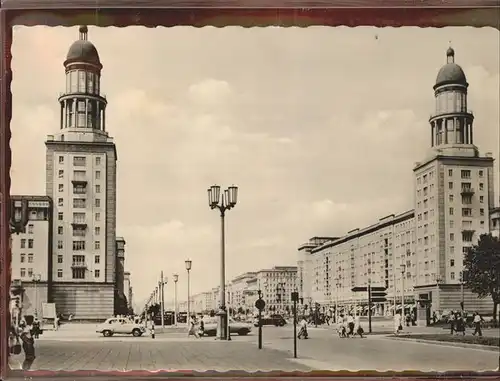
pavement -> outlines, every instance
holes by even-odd
[[[395,340],[381,334],[370,335],[365,338],[339,338],[334,327],[309,327],[309,340],[298,340],[298,359],[293,359],[293,326],[263,328],[263,350],[257,348],[257,331],[256,327],[248,336],[233,336],[230,342],[216,340],[212,337],[197,339],[188,336],[185,327],[169,330],[157,335],[154,340],[148,335],[141,337],[123,336],[104,337],[95,332],[95,326],[62,328],[58,331],[45,331],[36,342],[37,358],[30,369],[35,370],[176,370],[181,369],[225,371],[229,370],[262,371],[281,370],[285,371],[342,370],[358,371],[363,370],[396,371],[409,370],[432,371],[478,371],[498,369],[499,353],[475,347],[458,347],[443,343],[439,345],[423,342]],[[427,327],[405,327],[406,333],[444,333],[442,329]],[[23,356],[11,356],[11,367],[18,370]]]

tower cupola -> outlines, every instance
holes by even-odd
[[[99,135],[103,137],[107,136],[106,128],[105,113],[107,102],[105,97],[100,90],[101,71],[103,67],[97,50],[93,43],[88,40],[88,26],[79,26],[79,38],[70,46],[64,63],[66,78],[66,91],[58,98],[61,106],[60,128],[70,140],[74,138],[81,141],[81,137],[76,137],[75,133],[81,135]],[[90,140],[95,140],[95,136]]]
[[[455,63],[455,52],[453,48],[449,47],[446,52],[446,64],[442,66],[437,75],[435,85],[433,86],[435,97],[435,111],[431,116],[429,120],[431,127],[431,146],[439,150],[444,153],[448,150],[453,154],[472,148],[475,153],[478,150],[473,147],[473,122],[474,118],[472,112],[467,109],[467,97],[468,85],[464,71],[459,65]]]

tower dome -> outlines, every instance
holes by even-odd
[[[462,85],[467,87],[468,85],[465,74],[462,68],[456,63],[454,58],[455,54],[454,50],[450,47],[446,52],[447,58],[447,63],[439,70],[434,88],[435,89],[440,86],[450,84],[455,84]]]
[[[96,48],[87,38],[88,29],[87,26],[80,26],[79,31],[79,39],[74,42],[70,47],[65,60],[64,65],[74,62],[80,62],[92,64],[99,66],[102,66],[100,60],[98,52]]]

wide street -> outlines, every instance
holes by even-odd
[[[165,329],[164,333],[159,332],[154,340],[148,336],[141,337],[117,336],[106,338],[96,333],[92,325],[81,330],[62,329],[56,332],[47,330],[36,343],[36,359],[32,366],[32,370],[163,370],[183,369],[224,371],[229,370],[263,371],[280,370],[288,371],[331,370],[410,370],[433,371],[460,370],[495,370],[498,366],[498,351],[395,340],[380,334],[364,338],[340,339],[332,327],[309,328],[310,339],[298,341],[298,359],[293,359],[293,327],[289,325],[283,328],[263,327],[263,350],[257,349],[257,328],[249,336],[232,336],[231,342],[221,342],[209,336],[201,339],[188,338],[184,329]],[[23,355],[11,357],[11,368],[18,369],[23,359]]]

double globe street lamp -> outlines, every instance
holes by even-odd
[[[236,205],[237,202],[238,188],[233,185],[229,187],[221,193],[221,187],[217,185],[214,185],[207,189],[208,195],[209,207],[212,209],[219,209],[221,220],[221,246],[220,275],[220,304],[218,314],[220,316],[219,337],[220,340],[227,340],[229,335],[228,330],[228,318],[226,309],[225,290],[225,213]]]

